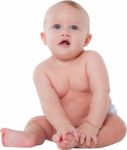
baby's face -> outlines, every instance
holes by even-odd
[[[66,4],[61,4],[57,6],[56,6],[49,11],[46,17],[45,22],[45,32],[46,33],[42,34],[44,42],[49,48],[53,55],[54,56],[59,59],[66,60],[72,59],[79,55],[83,50],[85,45],[85,41],[88,35],[89,35],[88,31],[87,20],[82,12]]]

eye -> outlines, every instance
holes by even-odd
[[[54,24],[53,27],[53,29],[60,29],[61,27],[61,25],[59,24]]]
[[[77,25],[72,25],[71,28],[73,30],[78,30],[79,29]]]

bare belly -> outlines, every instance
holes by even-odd
[[[87,115],[89,111],[89,109],[91,98],[91,94],[89,93],[81,92],[73,91],[69,91],[65,97],[61,99],[61,103],[68,118],[74,126],[78,126],[81,122]]]

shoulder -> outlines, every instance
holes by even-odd
[[[96,51],[93,50],[89,50],[85,52],[85,57],[87,60],[92,59],[102,59],[101,55]]]
[[[89,50],[90,51],[86,51],[85,57],[84,61],[85,59],[85,63],[87,67],[87,69],[96,70],[106,70],[106,66],[104,61],[102,57],[97,51]]]
[[[41,78],[44,76],[47,76],[47,69],[49,68],[50,64],[50,58],[49,58],[44,61],[38,64],[35,68],[33,72],[33,77],[34,79],[42,77]]]
[[[91,63],[96,64],[97,63],[102,64],[103,63],[104,65],[104,61],[102,57],[97,51],[89,50],[87,51],[86,51],[84,56],[85,58],[85,62],[86,64]]]

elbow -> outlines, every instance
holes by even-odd
[[[104,103],[104,104],[108,111],[111,105],[111,99],[109,95],[109,93],[108,93],[105,95],[104,96],[102,100]]]
[[[106,111],[108,111],[111,105],[111,99],[108,92],[103,93],[105,92],[100,92],[98,93],[94,93],[93,98],[93,103],[97,104],[97,105],[103,109],[107,110],[106,109],[108,110]],[[100,95],[100,93],[101,93],[101,94]]]

